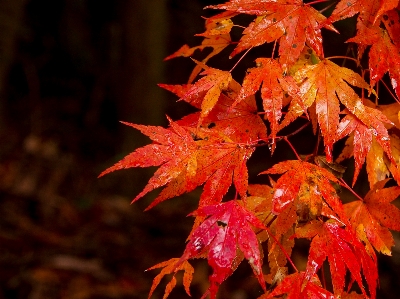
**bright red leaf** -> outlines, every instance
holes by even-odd
[[[264,229],[262,222],[235,200],[228,201],[228,202],[215,205],[202,207],[193,213],[194,216],[209,216],[197,229],[193,231],[189,237],[189,241],[181,258],[181,262],[198,256],[207,252],[208,263],[213,269],[213,273],[210,277],[210,292],[211,298],[215,298],[219,286],[233,271],[236,267],[232,265],[239,249],[249,262],[261,286],[265,289],[265,284],[262,271],[262,262],[259,247],[259,243],[252,227]]]

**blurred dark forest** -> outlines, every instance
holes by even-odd
[[[144,186],[155,169],[137,169],[121,171],[97,180],[99,173],[136,148],[148,142],[141,134],[120,124],[120,120],[149,125],[167,125],[165,114],[177,120],[191,109],[184,103],[176,103],[176,97],[157,87],[157,83],[181,84],[186,82],[193,66],[191,59],[179,59],[163,62],[163,58],[174,52],[185,43],[194,46],[202,40],[193,34],[204,32],[204,20],[200,17],[213,14],[202,7],[222,1],[200,0],[0,0],[0,7],[0,234],[0,299],[107,298],[147,298],[151,283],[157,271],[143,272],[155,264],[182,254],[186,238],[190,231],[193,220],[185,216],[196,208],[196,192],[166,202],[148,212],[142,212],[151,201],[151,195],[130,206],[130,201]],[[221,289],[220,298],[246,299],[259,297],[260,290],[247,265],[243,265]],[[381,298],[399,298],[398,284],[400,275],[399,249],[394,250],[395,258],[381,258]],[[207,278],[209,270],[205,261],[195,261],[196,270],[192,288],[192,296],[198,299],[208,286]],[[172,298],[188,298],[181,286],[171,294]],[[165,279],[154,293],[153,298],[161,298],[164,291]],[[304,257],[293,257],[301,262]]]

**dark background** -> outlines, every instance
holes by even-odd
[[[211,11],[203,11],[202,7],[222,1],[178,0],[58,0],[1,0],[0,5],[0,266],[0,298],[64,298],[73,299],[96,298],[146,298],[156,271],[143,272],[154,264],[182,255],[186,238],[190,231],[192,220],[184,216],[195,209],[199,191],[166,202],[148,212],[142,212],[154,196],[154,192],[133,205],[129,202],[141,190],[155,169],[137,169],[121,171],[96,179],[99,173],[136,148],[149,142],[141,134],[120,124],[119,120],[150,125],[167,125],[166,114],[176,120],[191,110],[185,103],[175,103],[176,97],[157,87],[157,83],[181,84],[186,82],[193,66],[192,60],[179,58],[164,63],[162,59],[186,43],[195,47],[202,39],[192,35],[204,31],[202,16],[212,15]],[[260,290],[247,264],[243,263],[231,279],[221,287],[220,298],[257,298],[260,294]],[[381,298],[398,298],[397,282],[400,276],[399,250],[394,248],[395,258],[384,258],[380,261],[381,273]],[[196,269],[192,292],[193,298],[199,298],[206,288],[209,270],[205,261],[195,261]],[[170,295],[176,298],[188,298],[180,286]],[[166,280],[155,291],[154,298],[162,298]],[[297,256],[299,262],[305,257]]]

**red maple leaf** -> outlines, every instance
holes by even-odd
[[[352,225],[357,231],[359,238],[365,242],[369,242],[376,250],[387,255],[391,255],[391,247],[394,246],[394,240],[389,230],[390,229],[400,231],[400,210],[390,203],[400,195],[400,186],[385,188],[383,188],[389,179],[387,179],[377,183],[366,195],[364,201],[360,201],[360,200],[345,204],[344,207],[345,211],[349,218]]]
[[[230,0],[232,1],[222,4],[208,7],[222,9],[239,13],[253,14],[258,16],[243,32],[243,36],[230,56],[233,56],[246,49],[279,39],[279,50],[280,60],[283,70],[287,71],[289,67],[295,63],[299,57],[306,43],[315,50],[318,56],[323,56],[321,29],[323,27],[337,32],[335,28],[325,22],[326,18],[320,13],[309,5],[305,5],[302,0],[278,1],[245,1]]]
[[[296,230],[296,237],[303,238],[313,238],[311,242],[309,256],[306,268],[305,279],[310,280],[316,273],[326,259],[328,259],[332,280],[335,295],[340,295],[343,291],[345,284],[346,269],[348,269],[351,275],[352,281],[356,281],[363,292],[364,296],[367,296],[363,285],[362,272],[367,283],[371,298],[374,299],[375,295],[378,277],[376,259],[375,255],[370,256],[367,252],[364,246],[357,238],[354,232],[341,227],[333,220],[329,220],[325,222],[314,220],[301,227]]]
[[[232,200],[221,204],[202,207],[194,212],[193,215],[203,217],[208,216],[200,226],[193,231],[189,237],[189,241],[183,254],[180,261],[183,262],[190,258],[194,258],[207,252],[208,263],[213,269],[213,273],[210,277],[210,292],[211,298],[215,298],[219,285],[236,269],[237,265],[233,265],[235,259],[238,255],[238,249],[249,262],[260,284],[265,291],[265,283],[262,271],[262,262],[259,244],[255,233],[252,227],[264,229],[265,227],[260,220],[235,200]]]

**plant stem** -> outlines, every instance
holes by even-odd
[[[253,47],[250,47],[241,57],[229,71],[230,74],[234,69],[244,57]]]
[[[342,178],[339,179],[340,185],[341,185],[347,189],[355,196],[360,200],[363,201],[363,199],[349,186],[348,185]]]
[[[309,3],[305,4],[305,5],[309,6],[320,3],[328,2],[330,0],[315,0],[317,1],[313,1]]]
[[[289,145],[296,156],[298,160],[302,160],[301,159],[297,152],[291,143],[286,136],[282,138],[289,144],[287,145]]]

